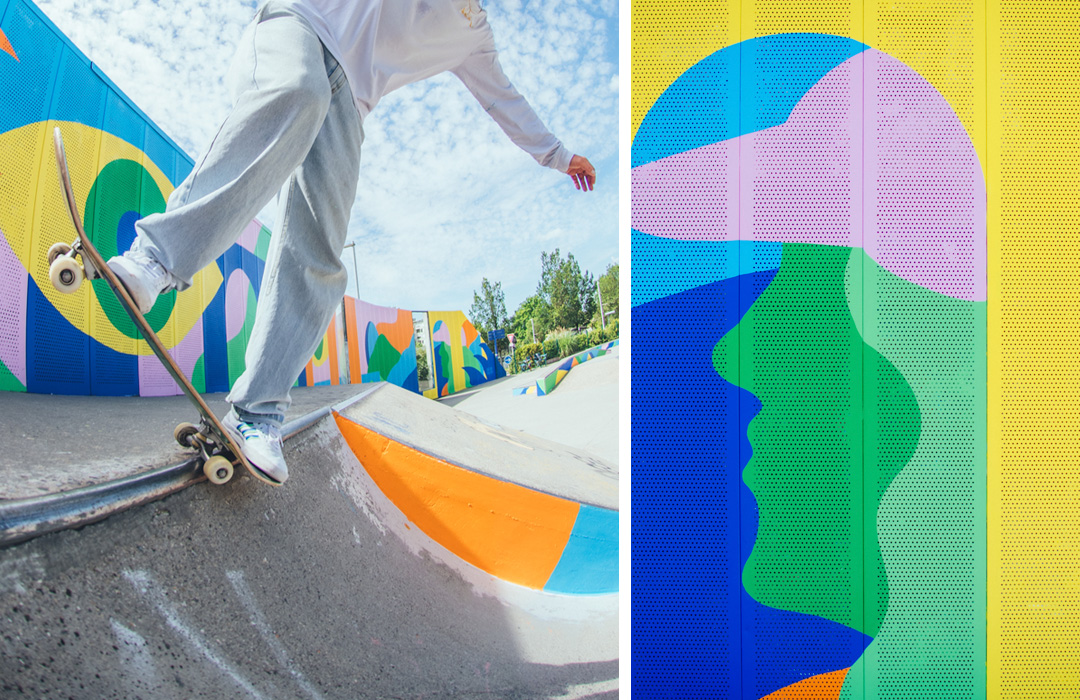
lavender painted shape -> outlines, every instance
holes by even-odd
[[[903,279],[954,298],[976,301],[986,300],[986,191],[981,166],[967,132],[946,99],[914,70],[884,53],[868,49],[837,66],[804,95],[785,124],[674,155],[632,170],[632,228],[651,235],[682,240],[745,240],[861,247],[880,265]]]

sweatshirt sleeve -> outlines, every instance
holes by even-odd
[[[451,71],[456,75],[512,141],[544,166],[564,172],[568,170],[572,154],[555,136],[550,133],[523,96],[516,90],[501,68],[496,50],[490,46],[471,54],[460,66]]]

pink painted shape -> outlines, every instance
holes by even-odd
[[[936,89],[906,65],[878,51],[868,50],[839,65],[807,92],[783,125],[671,156],[632,170],[632,227],[646,234],[682,240],[749,240],[861,247],[882,267],[911,282],[957,299],[986,300],[986,192],[981,167],[969,137],[953,110]]]
[[[449,344],[450,342],[450,332],[448,324],[443,320],[442,328],[438,331],[433,333],[433,342],[443,342]]]
[[[317,384],[321,382],[326,382],[331,380],[330,368],[331,364],[329,358],[321,365],[315,365],[313,360],[311,363],[313,371],[313,383]]]
[[[4,234],[0,230],[0,360],[25,387],[27,383],[26,358],[26,333],[28,273],[14,252],[10,247]]]
[[[169,396],[183,394],[182,390],[155,355],[139,356],[139,379],[141,396]],[[201,317],[190,332],[170,351],[170,355],[188,379],[192,379],[195,365],[204,352],[203,333],[203,321]]]
[[[242,269],[234,269],[227,280],[225,304],[226,308],[226,340],[232,340],[242,331],[247,309],[248,292],[250,285],[249,279]]]
[[[179,386],[171,377],[156,355],[140,355],[138,359],[139,385],[140,396],[173,396],[181,393]]]
[[[378,331],[384,330],[379,327],[388,324],[395,325],[403,321],[403,315],[407,314],[410,331],[412,327],[411,320],[411,313],[392,307],[379,306],[357,299],[355,301],[357,331],[362,342],[366,342],[367,323],[374,323]],[[369,370],[366,352],[360,352],[361,374],[366,374]],[[396,348],[400,352],[404,352],[403,348]]]
[[[237,240],[237,244],[249,251],[255,254],[259,233],[263,225],[256,219],[251,221],[244,229]]]

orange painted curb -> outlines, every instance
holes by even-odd
[[[401,444],[355,423],[335,412],[334,417],[343,436],[358,459],[383,493],[422,531],[460,558],[501,579],[534,589],[542,589],[560,560],[577,519],[579,504],[467,470]]]

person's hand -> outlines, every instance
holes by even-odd
[[[574,181],[576,189],[586,191],[591,191],[595,183],[595,169],[585,156],[575,155],[571,159],[567,173]]]

